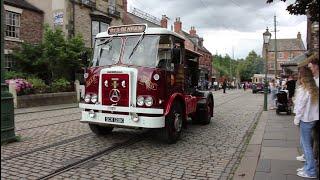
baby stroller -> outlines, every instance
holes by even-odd
[[[281,112],[286,112],[288,116],[289,115],[290,115],[292,111],[291,108],[291,104],[289,99],[288,92],[287,90],[280,90],[276,95],[277,99],[276,100],[276,113],[279,114]]]

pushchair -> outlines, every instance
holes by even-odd
[[[288,90],[280,90],[276,95],[277,99],[276,100],[276,113],[279,114],[281,113],[279,112],[286,112],[288,116],[289,115],[292,113],[292,103],[290,101],[288,93]]]

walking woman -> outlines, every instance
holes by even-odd
[[[303,167],[298,169],[297,175],[301,177],[308,178],[317,178],[317,170],[313,153],[312,144],[312,130],[316,123],[318,119],[319,111],[319,102],[318,100],[319,96],[319,92],[315,82],[313,78],[313,75],[310,69],[306,67],[300,67],[299,70],[298,87],[296,91],[295,98],[295,105],[294,110],[295,114],[294,123],[296,125],[300,125],[300,136],[302,147],[306,161]]]
[[[276,84],[275,79],[271,79],[270,83],[269,83],[271,95],[271,104],[270,102],[271,106],[270,108],[271,110],[275,109],[276,94],[278,91],[277,85]]]

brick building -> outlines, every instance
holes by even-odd
[[[124,9],[127,5],[127,0],[44,0],[26,0],[40,9],[44,12],[44,22],[48,24],[51,28],[61,28],[66,36],[70,37],[76,34],[82,35],[86,47],[92,47],[93,45],[95,35],[101,32],[106,31],[109,26],[118,25],[123,24],[122,20]]]
[[[298,38],[286,39],[277,39],[277,74],[280,75],[282,71],[282,69],[281,65],[289,61],[298,56],[303,55],[306,51],[306,49],[302,40],[300,32],[298,32],[297,37]],[[268,51],[268,74],[275,74],[275,40],[271,39],[269,44]],[[265,49],[265,45],[263,45],[263,57],[265,60],[266,56]]]
[[[43,26],[43,12],[39,9],[27,2],[23,0],[4,0],[4,12],[5,16],[4,18],[5,22],[4,23],[5,27],[4,36],[4,51],[5,55],[4,64],[5,69],[10,69],[15,63],[12,57],[12,51],[20,46],[22,42],[30,43],[34,43],[34,44],[38,43],[42,40],[43,30],[42,32]]]
[[[197,52],[201,55],[199,59],[200,76],[200,80],[206,80],[211,81],[212,73],[212,55],[203,45],[203,38],[199,37],[196,32],[196,30],[194,26],[193,25],[188,33],[182,30],[182,22],[181,22],[179,17],[175,19],[174,26],[174,32],[178,33],[186,37],[186,41],[185,44],[186,48]]]

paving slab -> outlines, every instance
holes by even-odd
[[[271,172],[271,160],[269,159],[260,159],[257,166],[256,171],[259,172],[264,172],[268,173]]]
[[[299,143],[299,141],[293,140],[277,140],[269,139],[265,139],[264,141],[263,139],[262,146],[267,147],[281,147],[292,148],[296,148],[298,143]]]
[[[262,147],[261,152],[261,159],[268,159],[285,160],[295,160],[295,157],[299,155],[298,150],[297,148],[293,148],[275,147]]]
[[[257,165],[258,159],[258,157],[250,157],[247,156],[243,157],[240,164],[242,165],[237,169],[233,178],[233,180],[240,180],[249,179],[253,179],[255,173],[255,169]]]

